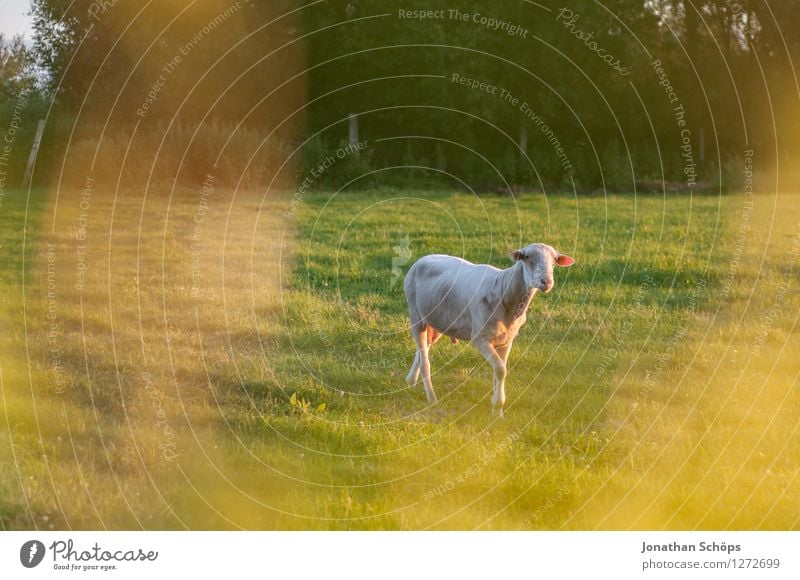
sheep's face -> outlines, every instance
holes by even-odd
[[[574,263],[574,259],[566,255],[558,253],[555,249],[548,245],[540,243],[536,243],[510,253],[513,261],[522,263],[525,283],[528,290],[536,289],[546,293],[553,289],[554,283],[553,271],[555,266],[564,267],[570,266]]]

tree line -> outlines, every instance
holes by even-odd
[[[443,171],[450,184],[463,175],[476,185],[507,187],[499,172],[513,185],[592,189],[604,186],[621,190],[670,188],[699,190],[740,185],[746,151],[754,151],[756,163],[763,168],[790,168],[798,145],[798,82],[793,63],[799,59],[800,2],[768,3],[759,1],[581,0],[535,3],[455,0],[439,11],[421,0],[393,3],[366,1],[324,4],[308,15],[310,62],[317,66],[309,81],[311,134],[333,123],[344,124],[348,113],[360,112],[360,134],[376,141],[371,162],[377,167],[409,161]]]
[[[332,0],[302,4],[289,0],[266,3],[225,0],[139,4],[109,0],[33,0],[34,38],[31,46],[7,37],[0,40],[0,126],[7,132],[16,117],[16,145],[8,179],[18,181],[37,118],[48,118],[37,178],[44,182],[79,166],[78,181],[88,172],[123,171],[122,157],[133,150],[162,177],[200,183],[210,173],[235,181],[247,172],[251,183],[268,184],[278,171],[295,184],[356,137],[359,146],[313,180],[315,187],[362,187],[377,183],[442,186],[482,190],[518,188],[644,190],[736,188],[740,184],[745,159],[753,159],[766,180],[778,168],[787,176],[800,140],[797,110],[800,88],[793,63],[800,60],[800,3],[768,3],[756,0],[621,0],[552,2],[452,0],[441,6],[422,1]],[[107,162],[97,166],[98,148]]]

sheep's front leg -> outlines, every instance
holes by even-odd
[[[510,342],[505,345],[496,347],[496,351],[503,362],[504,368],[504,377],[500,387],[499,398],[502,402],[499,411],[500,417],[503,417],[503,406],[506,400],[505,387],[505,379],[508,373],[508,359],[512,346],[512,342]]]
[[[492,406],[497,410],[500,417],[503,417],[503,408],[505,401],[505,381],[507,370],[505,359],[508,353],[504,350],[502,356],[498,351],[491,343],[484,339],[477,339],[473,342],[478,350],[492,367],[493,371],[493,387]]]
[[[502,346],[495,347],[498,354],[501,358],[504,364],[507,366],[507,362],[512,345],[512,343],[510,342]]]

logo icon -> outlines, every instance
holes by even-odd
[[[390,290],[394,288],[395,284],[403,277],[403,272],[402,267],[408,264],[412,256],[412,251],[410,247],[410,240],[407,233],[404,238],[401,239],[399,245],[392,247],[396,255],[392,258],[391,267],[392,278],[390,284]]]
[[[45,555],[45,547],[43,543],[37,540],[30,540],[23,544],[20,550],[20,560],[23,566],[27,568],[33,568],[40,564]]]

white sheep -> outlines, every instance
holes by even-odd
[[[526,320],[526,312],[531,300],[537,291],[549,292],[554,286],[553,270],[555,265],[564,267],[573,265],[574,259],[545,244],[536,243],[510,253],[514,265],[504,270],[483,264],[477,265],[457,257],[437,254],[425,256],[412,265],[404,278],[404,288],[409,307],[411,331],[418,348],[406,380],[411,385],[416,385],[421,369],[428,402],[433,403],[437,401],[431,380],[429,349],[443,334],[455,340],[470,340],[493,368],[493,389],[492,404],[502,417],[505,400],[505,380],[507,372],[507,362],[513,341]]]

